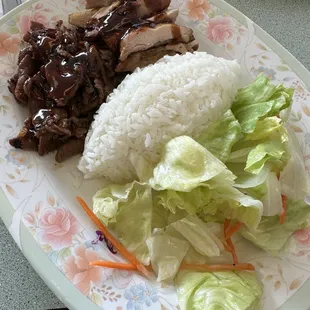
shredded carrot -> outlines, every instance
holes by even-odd
[[[235,248],[232,242],[231,238],[228,238],[226,241],[228,245],[231,249],[231,251],[230,251],[232,255],[233,260],[235,264],[238,264],[239,262],[236,252]]]
[[[109,239],[112,244],[119,252],[121,254],[133,265],[143,274],[148,277],[149,273],[145,266],[139,262],[135,256],[131,253],[116,239],[97,217],[88,206],[84,200],[80,197],[77,196],[76,198],[87,214],[90,218],[97,226],[100,229],[107,239]]]
[[[230,220],[229,219],[225,219],[224,224],[224,233],[226,237],[226,232],[230,225]]]
[[[226,240],[232,237],[232,235],[239,231],[240,229],[243,225],[243,223],[238,221],[237,223],[230,227],[225,230],[225,238]]]
[[[230,251],[232,255],[233,260],[235,264],[238,264],[239,261],[237,256],[235,248],[230,237],[228,239],[227,237],[227,233],[229,229],[230,224],[230,220],[226,219],[225,218],[224,227],[224,234],[227,244],[230,249]]]
[[[191,270],[208,272],[223,271],[228,271],[247,270],[254,271],[255,267],[251,264],[246,263],[240,264],[221,264],[217,265],[195,264],[188,264],[182,263],[180,267],[180,270]],[[90,262],[90,266],[94,266],[101,267],[116,269],[124,270],[128,270],[133,271],[138,269],[135,265],[126,263],[120,263],[105,261],[92,261],[94,262]],[[146,266],[147,270],[152,270],[152,266]]]
[[[284,223],[286,219],[287,207],[287,197],[284,195],[282,195],[282,211],[280,215],[280,224],[283,224]]]

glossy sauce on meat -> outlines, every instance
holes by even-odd
[[[108,96],[122,81],[126,74],[117,72],[116,67],[121,60],[121,42],[131,40],[129,35],[137,33],[146,37],[151,28],[157,29],[163,24],[172,26],[167,27],[169,34],[167,41],[179,41],[182,36],[180,27],[174,24],[176,14],[172,19],[166,14],[171,0],[120,0],[118,4],[110,7],[110,13],[99,19],[90,19],[85,28],[79,27],[74,30],[64,27],[62,21],[58,22],[55,29],[50,29],[39,23],[32,22],[29,32],[24,35],[24,41],[29,45],[21,51],[18,60],[18,71],[9,81],[9,89],[15,97],[18,103],[28,107],[29,115],[17,137],[8,141],[13,147],[37,151],[41,156],[57,149],[56,160],[60,162],[73,155],[82,152],[85,139],[95,113]],[[169,50],[162,49],[162,54],[170,54]],[[150,52],[146,65],[153,58]]]

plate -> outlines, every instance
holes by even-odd
[[[41,1],[31,0],[11,12],[0,20],[0,86],[1,90],[0,111],[0,166],[1,204],[0,215],[20,248],[38,273],[60,299],[71,309],[147,309],[156,310],[177,309],[178,303],[174,287],[154,282],[145,282],[144,278],[135,273],[101,269],[87,269],[87,261],[99,258],[116,259],[96,237],[96,229],[77,204],[74,197],[78,194],[90,202],[93,194],[105,185],[97,181],[85,181],[76,167],[77,157],[63,164],[56,164],[52,155],[41,158],[36,154],[13,149],[8,145],[8,139],[16,135],[23,123],[26,112],[15,101],[7,89],[7,80],[15,71],[22,36],[29,28],[31,19],[52,27],[58,19],[66,19],[68,14],[81,9],[85,6],[84,0],[47,0]],[[200,49],[228,59],[237,59],[242,66],[244,82],[250,82],[261,72],[277,83],[283,83],[296,89],[290,123],[298,138],[306,163],[306,169],[310,172],[310,74],[293,56],[250,20],[223,1],[191,0],[172,0],[172,8],[180,8],[179,24],[193,28],[196,36],[201,45]],[[297,232],[292,238],[288,255],[284,258],[274,258],[248,244],[245,252],[247,261],[255,265],[265,286],[264,309],[306,309],[309,304],[307,298],[310,285],[309,279],[310,275],[310,229]],[[70,228],[60,235],[52,234],[63,224]],[[48,220],[55,215],[56,221]]]

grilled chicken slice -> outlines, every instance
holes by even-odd
[[[98,9],[88,9],[90,10],[86,10],[70,14],[68,18],[69,23],[76,26],[81,27],[85,27],[88,21],[93,18],[93,16],[100,10]]]
[[[187,52],[193,52],[197,50],[199,45],[197,41],[195,40],[187,44],[183,43],[173,44],[169,44],[152,48],[145,51],[137,52],[132,54],[123,62],[119,63],[116,69],[116,72],[133,72],[137,67],[142,68],[155,63],[163,57],[167,55],[172,56],[179,54],[184,54]]]
[[[177,42],[178,43],[188,43],[194,40],[193,32],[191,29],[171,23],[165,24],[159,24],[154,27],[143,26],[133,30],[129,32],[126,36],[122,38],[120,45],[120,62],[122,62],[131,54],[136,52],[143,51],[147,50],[151,48],[169,43]]]
[[[86,9],[90,9],[97,8],[106,7],[110,6],[114,1],[115,3],[115,0],[86,0]]]
[[[107,7],[103,7],[98,10],[92,17],[92,18],[99,19],[104,17],[108,15],[109,14],[121,4],[121,1],[114,1],[111,5]]]
[[[115,1],[109,6],[100,8],[90,9],[74,13],[69,15],[69,19],[68,19],[70,24],[80,27],[85,27],[90,20],[94,18],[95,19],[99,19],[104,17],[111,13],[114,9],[118,7],[121,3],[120,1]]]
[[[177,9],[172,9],[174,10],[169,10],[158,14],[148,19],[149,21],[159,23],[175,23],[177,18],[179,14],[179,10]]]

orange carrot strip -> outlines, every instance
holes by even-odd
[[[228,238],[226,241],[228,245],[231,249],[231,252],[234,263],[237,264],[239,263],[238,256],[237,256],[235,248],[232,242],[231,238]]]
[[[221,264],[217,265],[195,264],[188,264],[182,263],[180,267],[180,270],[192,270],[209,272],[222,271],[226,271],[247,270],[254,271],[255,267],[251,264],[246,263],[238,264]],[[92,261],[94,262],[90,262],[90,266],[93,266],[109,268],[124,270],[129,270],[133,271],[138,269],[135,265],[126,263],[120,263],[105,261]],[[146,266],[147,270],[152,270],[152,266]]]
[[[283,209],[280,215],[280,224],[284,224],[284,223],[286,219],[287,207],[287,197],[284,195],[282,195],[282,209]]]
[[[225,218],[224,227],[224,234],[227,244],[230,249],[230,251],[232,255],[233,260],[235,264],[238,264],[238,258],[236,253],[235,248],[232,242],[231,238],[227,238],[227,233],[229,229],[230,224],[230,220],[226,219]]]
[[[109,239],[113,246],[130,262],[135,266],[136,266],[139,271],[146,276],[150,275],[149,274],[148,270],[146,269],[144,265],[139,262],[136,257],[125,248],[109,231],[97,217],[89,208],[85,201],[80,197],[77,196],[76,198],[87,214],[90,218],[97,226],[100,229],[107,239]]]
[[[243,223],[238,221],[237,223],[230,227],[226,229],[225,234],[225,238],[226,240],[232,237],[232,235],[239,231],[240,229],[243,225]]]
[[[230,224],[230,220],[229,219],[225,219],[224,224],[224,235],[226,238],[226,232],[229,228]]]

